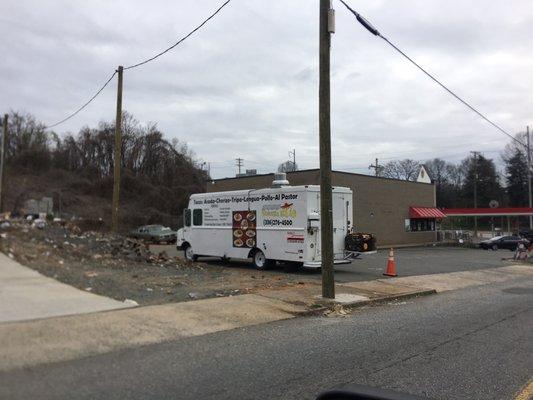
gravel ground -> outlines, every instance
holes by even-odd
[[[193,300],[204,298],[252,293],[258,290],[306,284],[313,281],[312,277],[307,278],[278,271],[258,272],[251,267],[230,268],[211,263],[190,263],[169,252],[157,253],[151,252],[137,241],[131,241],[121,236],[94,232],[81,232],[77,226],[69,223],[65,226],[51,224],[43,229],[32,227],[27,221],[11,221],[11,227],[1,229],[0,238],[0,250],[24,265],[36,270],[45,275],[81,289],[120,300],[130,299],[144,305]]]

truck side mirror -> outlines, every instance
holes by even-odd
[[[191,210],[187,208],[183,210],[183,224],[186,228],[187,227],[191,226]]]

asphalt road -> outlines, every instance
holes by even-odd
[[[420,247],[416,248],[403,248],[394,250],[398,276],[409,276],[482,269],[508,265],[510,261],[502,260],[513,256],[513,252],[507,250],[489,251],[478,249],[451,247]],[[335,276],[337,281],[342,282],[371,280],[381,278],[387,264],[388,250],[381,250],[376,254],[364,256],[348,265],[340,265],[335,268]]]
[[[305,317],[185,339],[0,374],[0,398],[19,399],[249,399],[313,399],[321,390],[341,384],[357,383],[399,390],[438,399],[511,399],[533,374],[533,282],[515,279],[501,284],[476,287],[379,306],[363,308],[346,317]]]
[[[411,276],[481,269],[505,266],[511,264],[508,260],[501,259],[513,257],[513,252],[507,250],[489,251],[478,249],[451,247],[417,247],[415,248],[403,248],[394,250],[398,276]],[[366,255],[348,265],[339,265],[335,267],[335,278],[337,282],[343,282],[364,281],[383,278],[383,273],[387,264],[388,250],[381,250],[376,254]],[[229,268],[237,268],[254,269],[250,261],[242,261],[232,260],[228,262],[223,262],[219,259],[211,258],[201,258],[200,261],[204,261],[212,264],[223,265]],[[304,269],[297,272],[290,272],[308,278],[320,280],[321,276],[319,270]]]

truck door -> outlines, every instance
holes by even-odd
[[[344,241],[347,234],[347,213],[346,204],[347,200],[345,195],[341,193],[333,193],[333,236],[334,250],[335,258],[342,258],[344,251]]]

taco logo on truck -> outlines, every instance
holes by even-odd
[[[285,203],[278,205],[263,205],[261,212],[261,216],[264,218],[297,218],[297,212],[293,207],[293,203],[289,203],[285,202]]]
[[[293,207],[293,203],[286,202],[279,204],[273,204],[263,205],[261,209],[261,214],[263,226],[292,226],[295,218],[297,217],[297,211]]]

